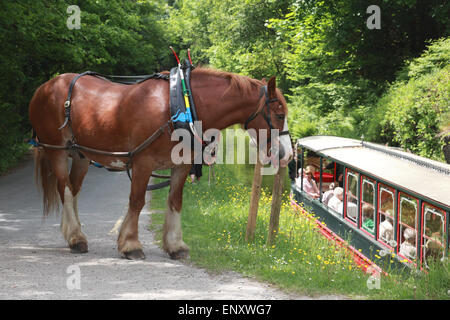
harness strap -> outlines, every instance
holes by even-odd
[[[134,156],[138,153],[140,152],[156,140],[164,131],[169,125],[172,122],[169,118],[169,120],[148,138],[136,148],[133,151],[129,152],[129,159],[126,164],[126,168],[127,174],[131,182],[131,180],[132,180],[130,172],[130,166]]]
[[[64,112],[65,120],[63,124],[58,130],[61,130],[68,125],[71,132],[72,138],[65,146],[53,145],[39,142],[37,136],[36,132],[33,127],[32,138],[28,140],[28,143],[35,147],[40,147],[57,150],[68,150],[83,151],[106,156],[121,157],[125,157],[129,158],[126,164],[126,168],[127,174],[131,181],[130,167],[133,157],[155,141],[164,131],[168,127],[172,121],[170,118],[168,121],[137,147],[133,150],[129,152],[113,152],[105,151],[83,146],[77,144],[70,125],[71,105],[71,100],[72,94],[76,81],[81,77],[87,75],[97,76],[98,77],[107,79],[117,77],[115,76],[107,76],[91,71],[86,71],[75,76],[72,80],[70,84],[67,98],[64,104]],[[169,80],[169,75],[159,73],[155,73],[144,77],[138,81],[134,82],[138,84],[150,79],[156,79]],[[152,190],[166,186],[166,182],[153,186]],[[121,82],[124,84],[130,84],[127,82]],[[93,164],[101,168],[101,165]]]
[[[258,112],[258,110],[251,114],[244,124],[244,128],[248,131],[248,124],[253,120],[261,113],[269,126],[270,129],[274,129],[271,119],[270,114],[270,103],[276,102],[279,100],[276,98],[269,99],[268,93],[267,86],[262,86],[259,98],[260,100],[264,94],[265,98],[265,105],[267,110],[267,114],[264,113],[262,108]],[[278,135],[280,136],[283,135],[290,135],[289,130],[284,130],[286,131],[280,131]],[[268,138],[267,141],[269,142],[272,138]]]
[[[79,74],[73,78],[70,84],[67,98],[64,104],[65,112],[65,120],[63,124],[58,130],[61,130],[70,123],[71,105],[71,99],[73,90],[77,80],[82,77],[86,75],[96,76],[107,80],[114,81],[115,78],[117,83],[118,82],[124,84],[131,84],[123,80],[128,78],[132,79],[135,77],[118,76],[110,75],[110,76],[91,71],[86,71],[80,74]],[[159,73],[155,73],[150,75],[146,76],[133,83],[138,84],[144,82],[150,79],[154,79],[169,80],[169,75]],[[117,80],[118,79],[122,79],[122,81]]]
[[[58,130],[62,130],[69,123],[70,119],[70,109],[72,92],[74,88],[76,81],[81,77],[87,75],[99,75],[95,72],[90,71],[86,71],[80,74],[79,74],[73,78],[70,84],[67,98],[64,104],[65,112],[65,120],[63,124]]]
[[[70,150],[83,151],[87,152],[106,156],[123,157],[127,157],[131,158],[144,149],[157,139],[164,131],[167,126],[172,122],[169,120],[148,138],[137,147],[133,150],[128,152],[112,152],[100,150],[84,146],[79,145],[76,143],[69,142],[66,146],[53,145],[39,142],[33,136],[28,142],[32,145],[36,147],[42,147],[50,149],[59,150]]]
[[[164,181],[156,184],[150,185],[148,185],[146,190],[149,191],[159,189],[170,185],[170,180],[166,181]]]
[[[245,121],[244,126],[245,130],[248,130],[248,124],[257,117],[260,112],[262,112],[262,108],[260,111],[256,111]],[[267,86],[262,86],[261,89],[259,99],[261,99],[265,91],[266,93],[267,91]],[[267,98],[266,101],[267,103]]]

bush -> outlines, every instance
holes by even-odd
[[[444,157],[443,153],[444,139],[450,127],[450,59],[450,38],[434,42],[422,56],[410,62],[401,73],[399,80],[395,82],[379,102],[378,106],[385,111],[384,117],[381,122],[382,128],[382,135],[389,141],[422,156],[428,157],[443,161]]]
[[[340,136],[359,139],[363,133],[366,137],[368,127],[372,117],[368,116],[375,111],[374,106],[378,97],[379,88],[368,81],[363,79],[358,79],[351,83],[343,81],[335,83],[313,83],[300,87],[294,88],[294,95],[289,97],[290,113],[289,117],[290,121],[289,125],[294,137],[300,137],[317,134],[332,135]]]
[[[20,1],[0,1],[0,80],[0,174],[4,171],[23,155],[23,139],[28,136],[31,128],[28,119],[28,104],[38,86],[48,80],[54,75],[69,72],[80,72],[91,70],[107,74],[143,74],[161,70],[168,59],[169,55],[163,32],[162,16],[164,5],[163,0],[153,1],[117,1],[96,0],[74,1],[79,4],[81,12],[81,29],[68,29],[66,22],[69,16],[66,11],[69,4],[64,0],[50,1]]]

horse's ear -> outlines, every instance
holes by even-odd
[[[269,80],[267,87],[268,87],[268,91],[269,97],[275,97],[276,93],[275,94],[276,86],[276,77],[274,76],[272,76]]]

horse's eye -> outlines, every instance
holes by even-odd
[[[279,120],[284,121],[285,117],[285,115],[283,114],[277,114],[276,116]]]

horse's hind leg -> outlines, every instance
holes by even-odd
[[[88,170],[89,166],[89,160],[86,158],[81,158],[77,152],[72,155],[72,164],[69,177],[72,189],[73,199],[73,204],[74,212],[77,223],[79,227],[80,240],[84,239],[84,241],[77,241],[71,248],[71,252],[79,252],[83,253],[88,251],[86,236],[81,232],[81,224],[79,219],[78,210],[78,203],[77,199],[85,176]],[[66,223],[63,224],[70,224],[70,222]]]
[[[68,170],[68,153],[65,151],[48,151],[48,157],[52,165],[52,169],[57,181],[57,188],[63,205],[63,209],[61,221],[61,230],[64,237],[73,253],[83,253],[88,251],[87,239],[81,231],[81,226],[76,213],[74,205],[74,192]],[[77,182],[78,179],[75,179],[76,174],[73,174],[73,181]],[[76,167],[80,165],[77,163]]]

